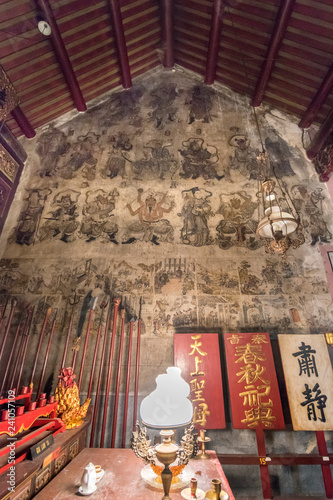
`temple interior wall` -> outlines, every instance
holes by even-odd
[[[332,207],[327,186],[320,182],[303,149],[301,132],[295,119],[270,108],[261,107],[256,110],[263,145],[270,156],[269,175],[276,174],[278,184],[288,191],[300,216],[301,228],[292,237],[292,245],[284,258],[275,253],[267,253],[264,243],[256,235],[261,199],[258,191],[262,173],[257,158],[261,145],[254,114],[246,99],[220,86],[206,87],[190,73],[177,68],[175,72],[155,71],[137,79],[132,89],[112,92],[84,113],[66,117],[38,131],[36,138],[22,141],[28,153],[28,159],[1,238],[0,286],[3,296],[9,294],[37,306],[22,382],[28,381],[46,309],[57,310],[57,322],[46,374],[49,389],[56,386],[70,314],[74,313],[73,338],[79,333],[85,334],[87,322],[82,316],[91,295],[98,298],[91,333],[82,386],[82,394],[87,390],[95,340],[100,322],[102,300],[119,297],[126,308],[126,337],[130,318],[139,315],[141,301],[142,328],[139,391],[141,397],[153,389],[155,377],[173,363],[173,334],[184,332],[236,332],[269,332],[274,346],[279,333],[318,334],[332,331],[333,308],[320,251],[321,246],[332,242],[333,226]],[[320,495],[324,491],[319,467],[275,468],[273,484],[276,492]],[[292,432],[289,413],[286,408],[287,432],[267,432],[267,449],[273,453],[316,453],[315,433]],[[231,416],[227,414],[227,430],[209,431],[212,447],[221,453],[256,453],[255,435],[250,431],[232,431]],[[240,478],[247,477],[248,494],[260,491],[259,472],[247,467],[237,469],[225,466],[226,476],[237,489]],[[131,371],[131,395],[133,391],[135,355],[134,348]],[[44,341],[37,369],[37,377],[47,345]],[[120,337],[120,318],[118,322],[116,353]],[[137,320],[134,324],[134,347],[137,333]],[[66,365],[70,365],[72,354],[69,350]],[[116,361],[112,367],[115,380]],[[48,323],[46,338],[51,333]]]

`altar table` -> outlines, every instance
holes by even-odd
[[[34,499],[39,500],[78,500],[79,497],[84,498],[78,492],[83,472],[86,465],[91,462],[95,465],[99,465],[105,470],[105,474],[97,484],[97,489],[89,498],[93,500],[114,500],[118,499],[135,500],[161,500],[163,496],[163,491],[151,487],[141,477],[141,471],[145,464],[141,459],[137,458],[131,449],[110,449],[86,448],[57,475]],[[222,489],[228,493],[230,500],[235,500],[215,452],[208,451],[209,458],[205,460],[197,459],[190,460],[189,465],[198,481],[198,487],[204,491],[211,489],[211,480],[215,478],[222,480]],[[172,500],[182,500],[181,490],[170,490],[170,496]]]

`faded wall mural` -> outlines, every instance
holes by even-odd
[[[134,310],[142,297],[143,334],[148,338],[171,337],[177,331],[209,330],[225,332],[264,331],[271,333],[314,333],[331,331],[333,310],[318,246],[332,241],[332,209],[325,186],[319,183],[313,168],[306,159],[302,147],[300,130],[288,117],[264,109],[257,112],[265,147],[270,156],[270,171],[288,188],[301,218],[302,241],[289,250],[285,259],[266,252],[264,244],[256,235],[258,220],[258,182],[263,176],[257,157],[261,146],[251,109],[246,100],[220,87],[207,88],[191,75],[182,71],[166,72],[160,70],[137,80],[132,90],[115,92],[86,113],[61,124],[54,123],[40,131],[34,140],[22,141],[30,156],[2,237],[3,254],[0,263],[0,287],[2,294],[8,293],[39,303],[56,306],[62,315],[75,291],[81,302],[90,291],[97,289],[102,293],[123,296]]]

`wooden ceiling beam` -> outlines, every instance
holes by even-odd
[[[266,88],[280,47],[292,13],[295,2],[295,0],[283,0],[278,13],[270,42],[266,54],[263,66],[262,67],[252,101],[251,105],[256,107],[260,105],[263,99]]]
[[[218,55],[220,46],[221,35],[222,27],[223,15],[225,7],[225,0],[214,0],[212,16],[209,42],[207,60],[206,66],[205,83],[209,85],[214,83],[216,72]]]
[[[167,69],[172,69],[175,63],[174,44],[174,40],[173,36],[174,30],[174,0],[163,0],[163,13],[162,17],[163,21],[163,45],[164,49],[163,60],[163,66]]]
[[[311,160],[315,158],[324,145],[327,138],[332,133],[333,127],[333,108],[327,116],[325,120],[322,124],[309,146],[306,150],[307,157]]]
[[[120,70],[121,74],[122,84],[125,89],[128,89],[132,87],[132,81],[128,55],[125,36],[121,12],[119,0],[109,0],[111,12],[116,43],[118,51],[119,63]]]
[[[36,133],[20,106],[15,107],[11,112],[12,117],[13,117],[20,128],[22,132],[27,138],[31,138],[35,137]]]
[[[42,17],[51,27],[51,34],[49,37],[58,63],[62,71],[70,92],[75,105],[78,111],[85,111],[87,108],[84,99],[71,63],[64,43],[55,18],[48,0],[35,0],[36,6]]]
[[[333,86],[333,66],[331,66],[323,81],[310,104],[307,109],[299,123],[299,127],[304,129],[309,127],[315,118],[319,110],[326,100],[328,96],[332,90]]]

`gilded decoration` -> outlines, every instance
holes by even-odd
[[[19,167],[18,163],[11,157],[4,147],[0,144],[0,171],[13,183],[15,180]],[[1,105],[0,108],[1,110]]]
[[[7,115],[19,104],[19,100],[16,92],[12,84],[6,74],[3,68],[0,65],[0,120],[4,120]]]

